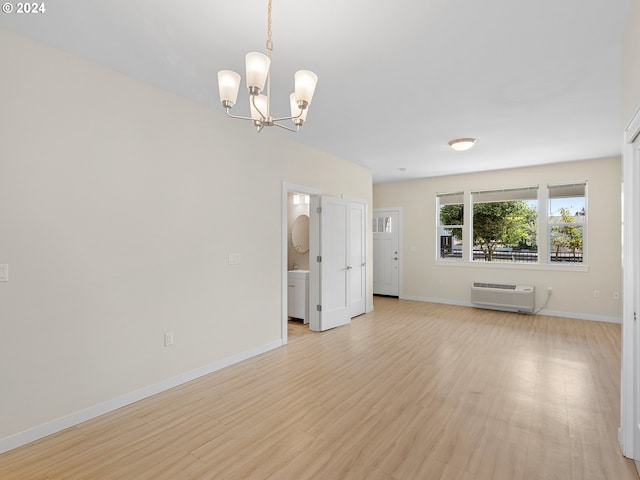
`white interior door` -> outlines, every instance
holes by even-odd
[[[399,296],[399,263],[400,259],[399,252],[399,210],[390,210],[374,209],[372,224],[373,244],[373,293],[381,295]]]
[[[319,295],[318,330],[323,331],[350,323],[351,319],[350,310],[350,274],[348,253],[349,233],[349,203],[345,200],[338,198],[319,196],[318,203],[320,210],[318,215],[319,235],[319,253],[320,261],[317,262],[320,288]],[[313,329],[313,324],[309,327]]]
[[[349,249],[350,285],[350,316],[354,317],[365,313],[366,309],[366,204],[351,201],[349,211],[350,216],[349,223],[350,228],[349,237]]]
[[[621,419],[619,438],[623,453],[627,457],[635,459],[637,468],[640,473],[640,310],[640,223],[640,109],[639,107],[624,133],[625,142],[623,160],[623,239],[622,243],[623,263],[623,293],[621,395]]]
[[[633,415],[634,419],[633,426],[633,457],[636,461],[636,466],[640,460],[640,324],[639,312],[640,304],[640,268],[638,264],[638,257],[640,250],[640,222],[638,216],[640,209],[640,136],[638,136],[633,143],[633,203],[632,210],[634,213],[634,222],[631,226],[633,233],[632,247],[635,256],[632,261],[632,265],[626,265],[626,268],[632,268],[633,288],[633,327],[632,331],[633,337],[633,384]]]

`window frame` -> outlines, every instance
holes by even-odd
[[[488,188],[478,189],[465,189],[456,193],[436,193],[436,200],[435,265],[452,265],[470,267],[509,269],[556,270],[588,271],[588,216],[589,212],[588,203],[588,180],[570,182],[550,182],[546,184],[533,184],[523,187]],[[501,261],[473,261],[473,193],[484,192],[520,190],[526,188],[537,188],[537,217],[535,233],[538,252],[536,262]],[[583,226],[583,240],[582,262],[550,262],[551,248],[550,238],[551,226],[549,221],[550,213],[550,200],[549,187],[557,185],[584,185],[584,192],[585,216]],[[441,232],[443,227],[440,222],[440,197],[450,195],[460,195],[461,193],[463,198],[463,225],[454,227],[462,227],[462,258],[441,258],[440,241]]]
[[[467,257],[466,252],[467,250],[465,240],[468,236],[468,229],[465,229],[465,220],[466,216],[465,197],[464,191],[449,193],[436,193],[436,217],[437,221],[436,236],[436,259],[441,262],[461,262],[465,261]],[[446,228],[460,228],[462,237],[460,241],[461,245],[461,254],[460,258],[452,257],[446,258],[442,257],[441,241],[442,233]],[[463,223],[459,225],[442,225],[440,221],[440,210],[443,205],[439,199],[449,197],[457,197],[461,197],[461,202],[455,202],[447,203],[444,205],[461,205],[463,215],[462,219]],[[453,249],[453,234],[452,237],[452,251]]]
[[[472,190],[470,193],[470,205],[471,219],[470,223],[471,235],[471,244],[470,261],[480,263],[500,263],[523,264],[536,264],[540,263],[540,250],[538,240],[540,236],[539,226],[540,208],[540,204],[539,185],[527,185],[516,187],[487,189],[481,190]],[[492,260],[487,260],[484,258],[476,258],[475,241],[473,233],[475,222],[473,215],[475,211],[475,205],[480,204],[497,203],[513,201],[526,201],[528,200],[535,200],[535,208],[536,212],[534,233],[536,246],[536,256],[534,261],[522,261],[498,259]],[[475,199],[480,197],[480,201]],[[498,253],[497,250],[492,253]]]
[[[547,184],[546,189],[547,193],[546,226],[546,239],[547,245],[546,264],[560,267],[573,266],[584,266],[588,265],[588,218],[589,214],[588,203],[588,181],[584,181],[564,182]],[[573,262],[551,261],[552,250],[551,241],[551,229],[555,226],[570,226],[571,222],[561,223],[554,223],[550,222],[551,214],[551,204],[552,198],[563,198],[561,197],[551,197],[551,188],[563,188],[578,187],[580,186],[584,188],[584,220],[581,226],[582,230],[582,262]],[[563,197],[566,198],[578,198],[577,195],[573,197]]]

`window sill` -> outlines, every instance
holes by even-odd
[[[589,265],[584,264],[578,265],[562,264],[558,265],[550,264],[526,263],[491,262],[472,262],[460,260],[437,260],[433,263],[437,266],[456,267],[479,268],[501,269],[514,270],[527,270],[550,271],[579,272],[589,272]]]

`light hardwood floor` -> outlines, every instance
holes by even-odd
[[[638,480],[633,463],[621,456],[616,439],[619,419],[620,325],[549,317],[522,315],[376,297],[375,312],[354,319],[351,325],[318,334],[292,324],[289,345],[90,421],[0,456],[1,479],[105,479],[364,479],[371,480],[434,479],[485,479]]]

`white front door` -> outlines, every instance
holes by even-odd
[[[366,206],[364,203],[350,202],[350,217],[349,224],[350,228],[349,237],[350,237],[349,246],[350,284],[350,316],[353,317],[365,313],[366,309]]]
[[[319,234],[319,256],[317,264],[319,279],[319,286],[318,305],[309,307],[318,309],[318,330],[323,331],[350,323],[350,273],[348,253],[349,231],[349,203],[344,199],[322,196],[317,197]],[[311,207],[315,208],[316,202],[312,202]],[[315,330],[314,325],[310,323],[310,328]]]
[[[399,210],[392,210],[374,209],[372,222],[373,242],[373,293],[381,295],[399,296],[399,264],[400,258],[399,253]]]

